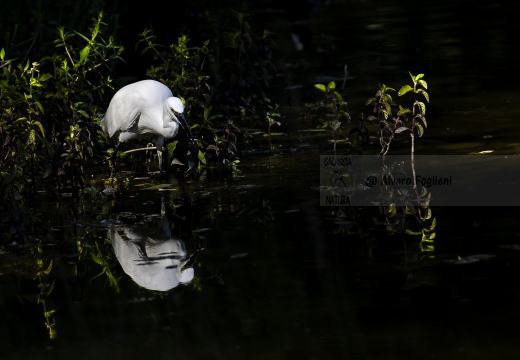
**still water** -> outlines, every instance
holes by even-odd
[[[42,216],[52,227],[37,230],[32,246],[7,245],[0,252],[0,359],[123,359],[200,359],[516,359],[520,353],[518,326],[520,319],[520,251],[517,207],[432,208],[437,221],[436,237],[428,250],[417,251],[417,241],[390,234],[379,220],[379,208],[343,208],[319,206],[319,156],[333,153],[325,138],[295,133],[306,126],[295,119],[288,119],[294,129],[293,137],[316,147],[292,151],[281,139],[282,153],[242,156],[238,177],[227,179],[211,176],[190,181],[170,180],[166,184],[146,174],[122,173],[130,180],[113,195],[102,194],[103,182],[94,180],[79,204],[77,222],[73,223],[70,204],[46,204]],[[407,71],[426,73],[432,99],[425,136],[417,141],[416,154],[462,154],[493,149],[498,154],[518,154],[517,90],[506,85],[517,78],[509,52],[514,48],[511,19],[513,10],[505,5],[478,5],[462,2],[449,5],[355,1],[330,3],[312,12],[311,30],[317,51],[307,54],[315,66],[299,64],[296,52],[291,54],[294,63],[309,67],[311,79],[297,78],[305,87],[326,76],[342,77],[344,64],[348,62],[351,111],[374,93],[380,81],[397,88],[408,79]],[[406,153],[410,145],[403,139],[391,151]],[[302,102],[313,95],[301,93]],[[278,13],[271,7],[264,14]]]
[[[47,234],[41,254],[11,246],[2,253],[2,358],[153,358],[268,359],[277,358],[344,359],[417,358],[511,358],[520,351],[516,336],[520,313],[518,305],[520,256],[517,229],[512,216],[519,216],[516,209],[433,208],[438,224],[434,251],[416,253],[412,241],[406,254],[401,237],[386,236],[383,227],[368,223],[378,210],[356,209],[358,218],[341,216],[337,207],[320,207],[317,187],[319,175],[315,165],[322,151],[302,151],[243,160],[241,177],[231,181],[174,182],[168,191],[142,190],[142,184],[150,185],[150,179],[132,180],[127,189],[109,199],[103,195],[93,201],[98,208],[80,216],[75,237],[64,210],[51,234]],[[54,289],[46,298],[46,311],[57,310],[50,318],[57,337],[50,341],[42,303],[36,303],[40,285],[54,282]],[[194,280],[185,286],[177,270],[185,255],[195,254]],[[49,275],[34,279],[37,258],[54,265]],[[146,278],[162,277],[151,270],[155,263],[164,269],[163,288],[153,287]],[[105,273],[97,277],[106,267],[118,281],[113,287]],[[93,246],[81,254],[74,241]],[[117,228],[124,239],[118,238],[110,228]],[[109,218],[119,222],[98,221],[97,211],[105,221]],[[103,265],[94,262],[94,257],[103,258]],[[165,292],[146,289],[142,286],[162,290],[173,288]],[[144,263],[143,254],[154,261]]]

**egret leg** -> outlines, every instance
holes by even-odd
[[[160,173],[166,175],[167,173],[168,160],[168,156],[167,149],[163,150],[157,150],[157,151],[159,162]]]
[[[157,151],[159,166],[159,168],[162,172],[162,154],[163,156],[162,148],[160,151],[158,147]]]
[[[161,174],[163,171],[163,153],[164,137],[160,136],[157,136],[155,140],[156,140],[156,146],[159,163],[159,167]]]

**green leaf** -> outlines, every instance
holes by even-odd
[[[419,80],[418,82],[426,89],[428,88],[427,82],[424,80]]]
[[[204,154],[200,149],[198,152],[198,157],[199,161],[203,164],[206,164],[206,159]]]
[[[168,157],[169,156],[171,158],[176,147],[178,143],[178,140],[176,140],[172,142],[167,144]]]
[[[392,96],[389,94],[384,94],[383,97],[383,102],[386,102],[391,103],[393,100]]]
[[[54,77],[50,74],[48,73],[44,73],[46,74],[43,74],[38,78],[40,82],[43,82],[51,78],[52,78]]]
[[[5,51],[3,47],[0,51],[0,60],[3,61],[4,61],[5,55]]]
[[[63,38],[65,35],[64,26],[60,26],[62,27],[58,27],[58,31],[61,38]]]
[[[74,32],[85,40],[90,43],[90,39],[85,36],[82,34],[76,31],[74,31]]]
[[[397,116],[403,115],[411,113],[411,110],[407,108],[404,108],[400,107],[400,111],[397,114]]]
[[[80,51],[80,58],[79,62],[76,63],[75,67],[77,67],[79,63],[85,63],[90,51],[90,47],[91,46],[87,45]]]
[[[414,84],[415,86],[417,82],[417,77],[415,76],[410,72],[409,73],[409,74]],[[418,77],[420,75],[419,73]]]
[[[98,265],[103,265],[103,261],[98,256],[91,252],[91,256],[95,263],[100,264]]]
[[[51,260],[49,264],[49,265],[46,270],[43,271],[43,273],[46,273],[44,274],[49,275],[52,269],[53,264],[53,260]]]
[[[333,94],[337,99],[339,101],[343,102],[343,98],[342,98],[341,94],[335,91],[334,90]]]
[[[99,32],[99,24],[96,24],[96,25],[92,31],[92,40],[95,39],[95,38]]]
[[[29,134],[28,138],[26,142],[26,146],[30,146],[28,145],[34,144],[35,140],[35,130],[33,129],[32,128]]]
[[[44,136],[44,130],[42,125],[39,121],[35,121],[34,124],[39,127],[41,133],[44,138],[45,134]]]
[[[370,106],[372,102],[377,102],[378,100],[377,98],[374,97],[370,98],[366,101],[366,103],[367,107],[369,104]]]
[[[422,93],[424,96],[427,102],[429,102],[429,94],[425,91],[422,89],[418,89],[417,91],[418,93]]]
[[[36,101],[35,104],[39,109],[42,114],[44,114],[44,110],[43,107],[40,102]]]
[[[331,81],[327,86],[327,91],[330,92],[336,88],[336,85],[334,81]]]
[[[416,123],[417,130],[419,138],[420,136],[421,138],[424,133],[424,129],[420,124]]]
[[[418,80],[422,78],[426,75],[423,74],[419,74],[415,76],[415,80],[418,81],[420,81]]]
[[[327,90],[325,86],[326,85],[320,84],[315,84],[314,87],[323,92],[327,92]]]
[[[384,93],[388,92],[389,91],[395,91],[395,89],[387,86],[384,84],[383,84],[379,87],[381,88],[380,91]]]
[[[414,236],[418,235],[422,235],[422,232],[420,231],[414,231],[407,229],[406,229],[405,233],[408,235]]]
[[[418,118],[423,122],[423,123],[426,129],[427,127],[427,122],[425,117],[421,114],[420,114],[415,117]]]
[[[83,110],[77,110],[77,113],[81,114],[82,116],[88,119],[89,117],[87,113]]]
[[[384,105],[386,110],[389,115],[393,114],[392,113],[391,106],[389,103],[385,103]]]
[[[350,123],[351,118],[350,114],[348,112],[344,111],[340,111],[339,114],[340,115],[345,116],[343,117],[347,118],[347,119]]]
[[[419,101],[415,101],[414,105],[416,105],[420,107],[420,112],[421,114],[425,114],[426,108],[426,107],[424,103]]]
[[[409,128],[405,127],[401,127],[397,129],[393,132],[396,133],[400,133],[407,130],[411,130]]]
[[[409,85],[405,85],[398,91],[398,95],[401,96],[407,93],[408,92],[413,90],[413,88]]]
[[[43,313],[43,317],[44,315],[46,319],[47,319],[53,315],[54,315],[54,313],[58,310],[52,310],[50,311],[46,311]],[[54,284],[54,281],[53,282]]]
[[[39,87],[43,86],[39,83],[39,82],[37,78],[30,78],[30,86]]]
[[[276,125],[280,126],[281,124],[280,122],[276,121],[269,117],[268,118],[268,122],[270,126],[275,125]]]

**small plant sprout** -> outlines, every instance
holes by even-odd
[[[332,141],[334,145],[334,153],[336,153],[336,148],[339,138],[339,132],[342,124],[341,119],[346,119],[350,123],[351,117],[347,110],[347,102],[343,100],[342,96],[336,89],[336,83],[333,81],[326,86],[322,83],[313,85],[325,95],[325,101],[320,103],[316,110],[323,107],[326,111],[325,116],[327,119],[324,123],[324,127],[330,127],[333,137]]]
[[[374,121],[379,122],[380,128],[378,132],[381,146],[381,154],[386,155],[389,150],[392,141],[394,137],[394,133],[398,126],[398,121],[392,117],[392,105],[395,105],[392,97],[388,92],[396,90],[383,84],[379,84],[379,88],[374,97],[369,98],[366,103],[366,105],[372,105],[374,115],[370,115],[367,119],[367,121]]]
[[[281,122],[278,121],[274,119],[277,119],[281,117],[280,113],[267,112],[266,116],[268,123],[268,130],[267,134],[264,134],[264,136],[268,136],[269,140],[269,147],[271,151],[273,148],[271,141],[271,136],[274,135],[280,135],[283,133],[273,133],[271,132],[271,128],[274,124],[275,125],[281,126]]]
[[[427,126],[427,122],[425,117],[426,107],[424,102],[417,100],[417,94],[422,94],[428,103],[429,101],[429,94],[425,91],[427,88],[427,82],[423,80],[424,74],[419,74],[415,76],[410,73],[413,83],[413,87],[409,85],[404,85],[398,92],[399,97],[407,93],[412,92],[415,94],[414,102],[411,110],[399,107],[399,111],[397,114],[398,118],[411,113],[411,123],[410,127],[403,126],[395,130],[396,134],[408,130],[409,130],[412,141],[412,146],[411,153],[413,159],[414,149],[414,131],[417,131],[417,135],[421,138],[424,133],[424,130]],[[418,87],[420,84],[424,89]]]
[[[417,94],[422,94],[428,103],[429,101],[429,96],[425,89],[427,89],[427,82],[423,80],[424,74],[419,74],[415,76],[409,73],[413,83],[413,88],[409,85],[405,85],[399,90],[398,95],[401,96],[412,91],[414,94],[414,102],[412,106],[412,110],[406,109],[399,106],[399,111],[397,115],[400,120],[402,118],[406,120],[406,115],[411,113],[411,124],[409,127],[403,126],[396,129],[395,132],[398,133],[409,130],[411,138],[411,160],[414,183],[414,189],[417,189],[416,182],[414,162],[414,144],[415,138],[414,131],[417,131],[417,135],[421,138],[424,133],[424,130],[427,126],[427,122],[425,117],[426,107],[424,102],[417,100]],[[418,87],[420,84],[424,89]]]
[[[382,149],[380,154],[385,155],[389,152],[390,145],[396,134],[409,130],[412,140],[411,152],[413,160],[414,146],[414,131],[420,138],[424,133],[424,129],[428,126],[425,118],[426,106],[424,102],[418,100],[416,95],[411,109],[402,107],[393,101],[392,96],[387,92],[396,90],[382,84],[374,97],[368,99],[366,103],[373,106],[373,111],[375,115],[368,116],[367,121],[378,121],[380,125],[379,136]],[[419,74],[415,76],[410,73],[413,82],[413,86],[405,85],[398,91],[398,96],[402,96],[410,92],[423,95],[427,102],[429,102],[429,96],[425,89],[427,89],[427,82],[423,80],[424,74]],[[398,110],[394,115],[392,107],[398,107]],[[411,119],[407,118],[411,114]]]
[[[281,114],[277,113],[268,112],[266,117],[268,122],[268,131],[269,137],[271,134],[271,127],[272,125],[276,125],[280,126],[281,124],[281,122],[275,120],[275,118],[280,118]]]

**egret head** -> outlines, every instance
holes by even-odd
[[[172,110],[174,115],[182,115],[184,112],[184,105],[182,101],[179,98],[175,97],[171,97],[166,100],[167,104],[168,107]]]
[[[173,119],[175,121],[181,125],[184,129],[184,130],[188,135],[190,139],[193,139],[190,128],[189,127],[184,116],[184,104],[179,98],[175,97],[171,97],[166,100],[165,109],[169,112]]]
[[[188,284],[189,283],[193,280],[194,276],[194,269],[193,267],[196,259],[198,255],[203,249],[201,248],[196,251],[196,252],[192,254],[182,263],[177,267],[177,271],[178,273],[177,275],[180,283],[184,284]]]
[[[191,267],[187,268],[183,268],[179,271],[178,272],[178,276],[177,274],[180,283],[184,284],[188,284],[189,283],[193,280],[194,276],[194,269]]]

